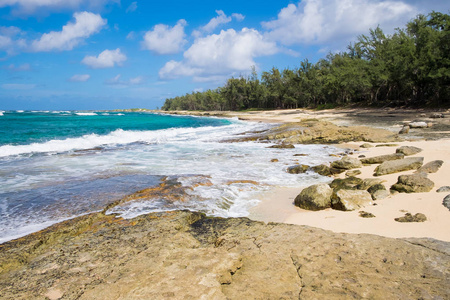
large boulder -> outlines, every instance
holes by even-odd
[[[336,161],[335,160],[332,164],[331,162],[331,167],[334,168],[348,170],[362,167],[362,163],[358,159],[350,157],[345,157],[340,160]]]
[[[382,155],[369,158],[360,159],[363,164],[380,164],[386,161],[389,161],[402,159],[404,158],[404,154],[399,153],[395,153],[395,154]]]
[[[310,166],[301,164],[302,165],[297,165],[288,167],[286,171],[291,174],[299,174],[304,173],[310,168],[308,167]]]
[[[314,166],[311,168],[312,170],[320,175],[325,176],[331,176],[332,174],[329,167],[326,165],[322,164],[320,165]]]
[[[441,160],[436,160],[428,163],[419,168],[416,172],[419,173],[436,173],[440,168],[443,164],[443,161]]]
[[[424,173],[417,173],[419,174],[406,175],[402,175],[398,177],[397,183],[392,186],[390,190],[407,193],[412,193],[429,192],[434,186],[434,182],[427,178],[427,175]]]
[[[332,208],[338,210],[349,211],[356,210],[367,205],[373,204],[371,196],[369,192],[362,190],[348,190],[342,189],[335,192],[332,196]]]
[[[411,146],[403,146],[396,149],[396,153],[405,154],[403,155],[408,156],[416,154],[421,152],[422,150],[422,149],[417,147]]]
[[[335,192],[341,189],[352,190],[356,190],[358,185],[362,184],[363,180],[359,178],[350,176],[352,177],[347,177],[342,179],[340,178],[334,179],[330,184],[330,186],[334,191]]]
[[[302,190],[300,194],[295,198],[295,205],[301,208],[315,211],[325,209],[331,207],[331,196],[333,191],[328,184],[321,183],[323,184],[318,184],[310,186]]]
[[[378,200],[386,198],[391,195],[390,194],[389,191],[388,192],[386,188],[383,184],[379,183],[381,184],[376,184],[372,186],[367,190],[370,194],[373,200]]]
[[[378,166],[375,170],[374,176],[378,176],[395,173],[404,171],[417,169],[421,167],[423,164],[424,157],[408,157],[410,158],[405,158],[400,160],[388,161],[384,162]]]

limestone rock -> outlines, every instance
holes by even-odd
[[[399,134],[408,134],[410,129],[410,126],[406,125],[404,126],[403,126],[401,130],[400,129]]]
[[[410,213],[406,213],[405,216],[397,218],[395,218],[395,221],[400,222],[423,222],[427,220],[426,216],[425,215],[421,213],[417,213],[414,215],[413,215]]]
[[[383,183],[385,180],[378,178],[365,178],[367,179],[363,179],[362,183],[357,186],[357,189],[364,190],[368,190],[371,186]]]
[[[450,192],[450,186],[443,186],[439,188],[439,190],[438,188],[436,192],[440,193],[445,192]]]
[[[419,168],[416,172],[419,173],[423,172],[424,173],[436,173],[444,163],[442,160],[436,160],[428,163]]]
[[[354,177],[361,174],[362,172],[359,170],[349,170],[351,171],[347,171],[345,174],[345,176],[350,177]]]
[[[374,146],[368,143],[365,143],[360,146],[362,148],[370,148],[374,147]]]
[[[409,157],[400,160],[388,161],[384,162],[378,166],[375,170],[374,176],[378,176],[395,173],[404,171],[417,169],[421,167],[423,164],[424,157]]]
[[[288,167],[286,171],[291,174],[299,174],[304,173],[310,168],[308,167],[310,166],[301,164],[302,165],[297,165]]]
[[[320,165],[311,167],[312,170],[320,175],[325,176],[331,176],[332,174],[329,167],[323,164]]]
[[[399,153],[395,153],[395,154],[382,155],[368,158],[361,159],[361,162],[364,164],[380,164],[386,161],[389,161],[402,159],[404,158],[404,154]]]
[[[443,205],[450,210],[450,195],[447,195],[443,200]]]
[[[371,195],[367,191],[361,190],[348,190],[342,189],[332,194],[332,208],[338,210],[349,211],[356,210],[367,205],[373,204]]]
[[[417,147],[411,146],[403,146],[396,149],[396,153],[400,153],[406,155],[404,156],[408,156],[416,154],[421,152],[422,150],[422,149]]]
[[[434,182],[427,178],[425,173],[417,173],[419,174],[406,175],[402,175],[398,177],[397,183],[392,186],[391,189],[400,192],[408,193],[412,193],[429,192],[434,186]]]
[[[386,198],[391,195],[383,184],[376,184],[372,186],[367,190],[370,194],[373,200],[378,200]]]
[[[271,159],[271,162],[278,162],[280,160],[276,159]]]
[[[375,215],[369,212],[361,211],[359,211],[359,216],[363,218],[372,218],[376,217]]]
[[[428,239],[396,239],[364,234],[342,234],[306,226],[258,222],[243,218],[211,218],[199,213],[184,211],[174,211],[140,216],[130,220],[98,214],[87,215],[55,225],[48,229],[1,245],[0,256],[0,287],[2,299],[45,299],[45,294],[66,299],[244,299],[298,299],[301,292],[301,299],[341,299],[345,298],[366,299],[447,299],[450,294],[449,276],[450,264],[449,255],[450,243]]]
[[[308,187],[302,190],[300,194],[295,198],[295,205],[301,208],[309,210],[313,210],[315,211],[320,210],[331,207],[331,196],[333,192],[329,185],[325,184],[317,184]]]
[[[445,115],[441,113],[432,113],[430,116],[430,118],[445,118]]]
[[[287,149],[291,149],[296,147],[295,146],[291,144],[279,144],[277,145],[273,145],[267,148]]]
[[[358,159],[350,157],[345,157],[340,160],[336,161],[335,161],[331,163],[331,167],[335,168],[340,169],[348,170],[362,167],[362,164]]]
[[[362,184],[363,180],[359,178],[355,177],[348,177],[343,179],[339,178],[333,180],[330,184],[330,186],[334,191],[335,192],[341,189],[352,190],[356,190],[358,185]]]

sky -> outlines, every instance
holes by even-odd
[[[0,110],[87,110],[139,108],[155,109],[162,106],[165,99],[196,91],[204,91],[222,86],[229,77],[247,76],[254,66],[258,73],[274,68],[297,68],[304,59],[314,62],[332,52],[345,51],[348,44],[355,41],[358,35],[369,33],[369,29],[379,26],[387,33],[393,33],[395,28],[403,28],[405,24],[419,14],[427,14],[433,10],[449,14],[450,4],[447,0],[336,0],[267,1],[263,0],[191,1],[167,0],[163,1],[137,0],[0,0]]]

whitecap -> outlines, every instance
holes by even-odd
[[[81,116],[95,116],[98,114],[91,112],[77,112],[74,114]]]

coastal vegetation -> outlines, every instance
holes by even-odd
[[[438,12],[432,12],[427,15],[420,15],[406,24],[406,28],[397,28],[392,35],[387,35],[379,27],[370,30],[369,34],[359,36],[356,42],[349,44],[345,52],[331,53],[314,64],[307,59],[303,60],[297,68],[280,70],[275,67],[258,75],[254,67],[250,76],[243,76],[228,79],[224,86],[211,90],[191,93],[165,100],[162,110],[240,110],[311,107],[320,108],[329,108],[354,104],[380,106],[448,106],[450,102],[450,15]]]

